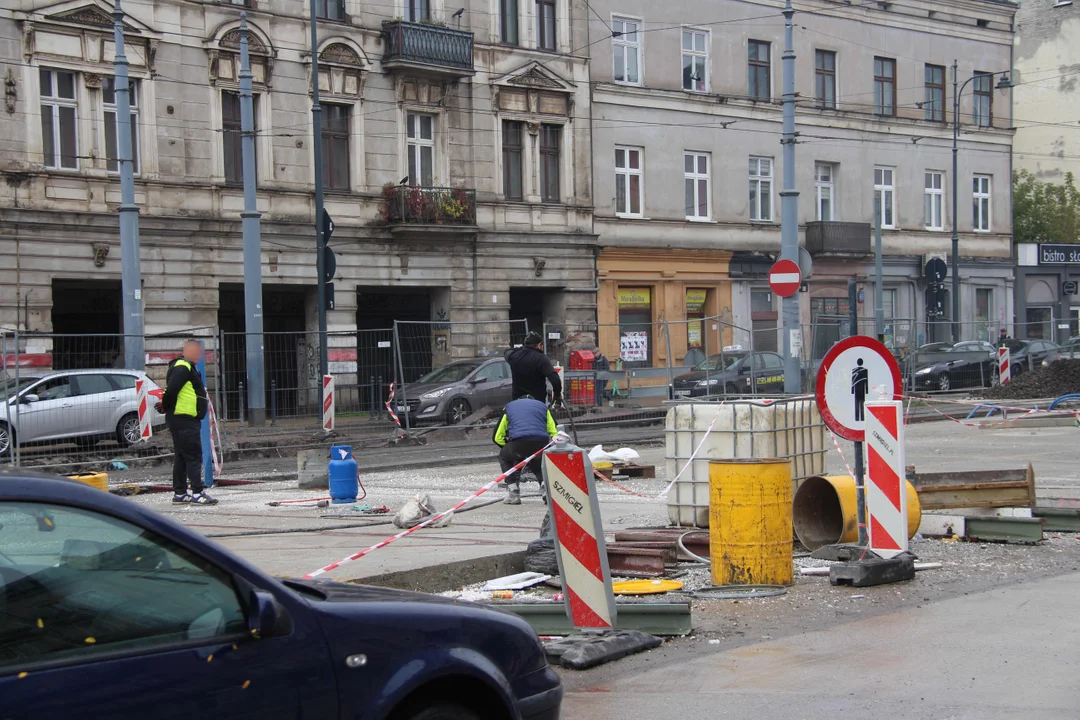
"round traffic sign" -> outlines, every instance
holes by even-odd
[[[863,441],[865,428],[864,403],[869,400],[900,400],[903,388],[899,366],[887,348],[875,339],[863,336],[852,336],[834,345],[825,356],[817,377],[816,394],[819,411],[825,424],[836,434],[848,440]]]
[[[798,264],[792,260],[782,259],[774,264],[769,273],[769,281],[770,287],[774,293],[783,298],[790,297],[798,292],[802,281],[802,275]]]

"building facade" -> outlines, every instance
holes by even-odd
[[[1069,172],[1080,181],[1080,154],[1074,149],[1080,137],[1076,97],[1080,82],[1080,6],[1069,0],[1024,0],[1016,14],[1017,37],[1015,55],[1016,105],[1014,153],[1015,168],[1029,171],[1040,181],[1061,185]],[[1064,263],[1057,260],[1057,253],[1018,248],[1018,273],[1024,280],[1022,289],[1018,277],[1017,321],[1026,325],[1030,335],[1059,340],[1080,334],[1080,295],[1065,294],[1076,285],[1065,286],[1066,280],[1056,272],[1070,264],[1076,266],[1075,258]],[[1048,244],[1078,242],[1080,237],[1054,237],[1040,240]]]
[[[810,327],[847,312],[848,279],[858,280],[862,316],[874,318],[872,234],[876,203],[883,232],[885,312],[893,342],[910,346],[949,332],[937,317],[927,315],[925,263],[949,252],[952,221],[959,222],[962,317],[965,337],[990,337],[1011,320],[1010,97],[986,82],[1010,67],[1014,5],[989,1],[866,3],[847,6],[813,0],[797,4],[795,37],[797,110],[796,185],[799,192],[800,240],[814,260],[807,292],[800,294],[803,323]],[[652,319],[685,320],[687,308],[669,300],[703,288],[725,331],[713,344],[753,340],[756,348],[776,348],[779,302],[769,291],[766,272],[780,251],[781,108],[784,25],[781,2],[730,0],[708,4],[686,0],[660,8],[644,0],[601,0],[589,24],[593,82],[595,222],[599,238],[600,322],[620,323],[618,300],[627,286],[667,298],[649,309]],[[960,81],[979,74],[962,95],[957,208],[951,199],[952,64],[957,60]],[[839,327],[816,337],[813,352],[823,354]],[[624,277],[623,269],[635,255],[641,268],[636,277]],[[640,306],[624,314],[630,319],[643,315]],[[673,360],[683,363],[690,343]]]
[[[126,0],[125,43],[131,66],[145,330],[149,335],[210,326],[237,332],[244,328],[240,215],[243,208],[238,89],[240,12],[247,12],[254,88],[258,206],[261,216],[265,331],[269,333],[311,331],[317,327],[311,99],[312,53],[318,52],[326,209],[335,221],[335,307],[328,312],[329,330],[349,332],[390,327],[394,320],[477,322],[525,318],[535,326],[550,318],[592,320],[596,305],[587,60],[572,51],[586,44],[585,5],[576,0],[482,2],[319,0],[318,47],[311,48],[307,1],[192,2],[185,0]],[[112,5],[98,0],[16,0],[0,9],[0,63],[6,84],[6,112],[0,112],[0,255],[0,325],[30,333],[120,333],[120,263]],[[453,348],[456,356],[478,353],[509,339],[494,337]],[[355,347],[337,352],[338,372],[357,372]],[[53,351],[45,338],[38,349]]]

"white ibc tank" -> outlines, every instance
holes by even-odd
[[[824,474],[829,438],[814,400],[786,400],[770,402],[747,400],[722,403],[710,402],[690,403],[673,406],[668,412],[665,425],[667,478],[679,477],[668,497],[668,518],[673,525],[704,528],[709,526],[709,464],[710,460],[789,457],[792,462],[792,475],[796,488],[803,478]],[[686,467],[700,443],[701,447],[691,465]],[[710,424],[714,429],[706,437]]]

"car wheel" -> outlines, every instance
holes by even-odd
[[[943,373],[938,377],[937,382],[937,386],[940,391],[945,392],[949,391],[951,387],[951,381],[950,377],[947,373]]]
[[[139,419],[137,413],[130,413],[122,418],[117,425],[116,434],[116,441],[123,447],[129,446],[141,439],[140,426]]]
[[[468,401],[463,398],[457,398],[450,402],[447,412],[447,420],[449,424],[454,425],[458,424],[467,418],[471,413],[471,407]]]
[[[440,703],[423,708],[410,707],[403,713],[394,714],[394,720],[480,720],[480,716],[473,711],[463,706],[452,703]]]
[[[0,423],[0,457],[8,457],[12,452],[14,435],[14,431],[10,430],[6,423]]]

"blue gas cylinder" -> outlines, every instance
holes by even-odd
[[[334,504],[340,504],[356,502],[358,491],[358,464],[353,455],[351,446],[332,446],[331,451],[331,459],[328,466],[330,496]]]

